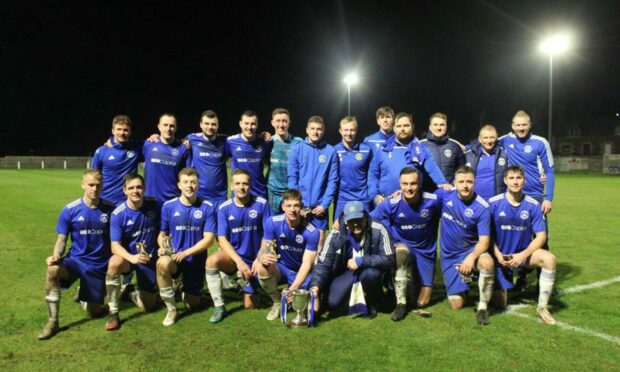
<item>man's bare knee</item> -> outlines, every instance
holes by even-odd
[[[125,260],[121,257],[117,255],[113,255],[110,259],[109,263],[108,264],[108,268],[107,275],[108,275],[112,276],[121,274],[123,264],[125,263]]]
[[[481,270],[493,270],[494,268],[494,264],[493,260],[490,255],[486,254],[482,255],[478,258],[478,269]]]
[[[158,274],[163,275],[168,274],[171,272],[173,261],[170,257],[166,256],[161,256],[158,260],[156,265]]]

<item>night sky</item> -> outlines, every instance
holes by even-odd
[[[248,108],[257,111],[263,131],[269,129],[270,114],[274,107],[286,107],[292,112],[292,132],[303,136],[307,117],[316,114],[325,117],[329,142],[338,142],[337,121],[347,114],[346,87],[341,80],[347,71],[356,70],[362,81],[352,89],[352,113],[358,117],[361,137],[377,129],[374,114],[377,107],[390,104],[395,110],[413,113],[417,136],[423,134],[433,111],[447,112],[452,136],[466,143],[475,136],[482,120],[496,124],[502,132],[508,129],[513,112],[523,108],[534,116],[534,132],[546,135],[548,92],[548,59],[536,49],[542,38],[553,30],[570,30],[575,44],[572,52],[554,60],[554,106],[566,116],[577,118],[613,117],[620,109],[617,92],[620,85],[620,1],[285,1],[209,1],[196,3],[70,2],[17,2],[0,5],[0,109],[5,137],[0,146],[0,155],[89,155],[109,136],[112,117],[123,112],[133,118],[137,139],[155,131],[159,114],[168,111],[177,114],[180,136],[197,131],[200,112],[213,108],[220,116],[220,133],[237,134],[239,114]]]

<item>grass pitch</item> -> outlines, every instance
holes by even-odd
[[[321,322],[318,328],[291,330],[278,323],[264,320],[270,304],[266,298],[260,310],[242,311],[238,295],[228,291],[227,308],[233,313],[220,324],[210,325],[207,320],[213,310],[211,304],[204,310],[181,318],[176,325],[165,329],[161,324],[165,310],[143,313],[128,304],[121,305],[122,328],[116,332],[105,332],[105,319],[88,319],[78,305],[72,302],[73,289],[63,293],[60,320],[63,331],[49,341],[37,341],[36,336],[48,317],[43,298],[44,260],[52,250],[55,239],[55,223],[62,206],[81,196],[80,171],[44,170],[1,170],[0,175],[0,275],[2,305],[0,309],[0,370],[110,370],[184,370],[194,367],[216,370],[400,370],[407,368],[426,370],[507,369],[538,370],[620,370],[620,311],[617,306],[620,295],[620,281],[598,288],[556,297],[551,300],[553,314],[564,326],[547,326],[531,319],[508,314],[493,314],[490,326],[482,327],[475,324],[473,305],[461,311],[451,311],[444,297],[443,283],[439,277],[434,290],[431,319],[423,319],[411,314],[401,323],[393,323],[386,311],[371,321],[346,316]],[[560,290],[620,276],[619,192],[620,178],[583,174],[557,176],[556,199],[550,221],[551,250],[558,256],[558,278],[556,286]],[[520,314],[535,317],[535,304],[515,310]],[[537,300],[532,287],[521,300]],[[521,302],[513,297],[511,303]]]

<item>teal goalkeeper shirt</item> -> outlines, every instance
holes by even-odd
[[[268,187],[269,191],[282,194],[288,189],[287,184],[287,171],[289,152],[292,146],[302,141],[302,138],[290,134],[286,140],[282,140],[279,136],[275,135],[273,137],[273,148],[271,152],[270,163],[271,163],[268,178]]]

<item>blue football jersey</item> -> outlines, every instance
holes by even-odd
[[[216,217],[214,205],[209,201],[203,201],[198,198],[193,205],[185,205],[181,203],[180,198],[174,198],[164,204],[161,213],[161,231],[168,233],[171,237],[171,244],[172,248],[179,252],[190,248],[203,239],[204,233],[210,232],[215,233],[216,229]],[[206,251],[201,254],[186,258],[190,264],[192,260],[206,257]]]
[[[145,141],[143,148],[143,153],[145,164],[144,172],[146,185],[145,196],[154,198],[161,204],[168,200],[181,195],[177,185],[178,172],[186,166],[189,151],[184,144],[178,141],[172,144],[165,144],[162,142],[153,142]]]
[[[402,243],[422,254],[428,257],[435,257],[438,226],[441,210],[437,195],[429,193],[423,193],[420,202],[416,205],[410,205],[400,196],[379,204],[370,214],[371,217],[383,221],[388,221],[389,230],[394,243]]]
[[[536,200],[529,196],[525,196],[518,206],[512,205],[508,200],[505,194],[499,194],[490,199],[490,204],[494,236],[494,240],[503,254],[511,254],[520,252],[526,249],[532,240],[533,234],[546,231],[544,217],[542,213],[540,205]]]
[[[267,188],[267,181],[264,174],[264,170],[266,163],[269,158],[271,150],[273,146],[273,141],[265,141],[261,138],[257,137],[254,141],[250,142],[245,141],[240,134],[228,137],[226,144],[226,151],[231,154],[231,172],[234,172],[238,168],[246,170],[251,175],[251,194],[263,198],[267,198],[268,193]]]
[[[105,200],[118,205],[124,201],[126,197],[123,191],[123,177],[129,173],[136,173],[138,169],[138,165],[142,158],[142,149],[143,143],[140,141],[132,141],[122,144],[115,141],[113,137],[109,140],[112,142],[112,147],[102,146],[97,149],[92,159],[91,168],[97,169],[101,171],[103,178],[103,189],[100,197]]]
[[[71,238],[71,245],[67,256],[71,258],[76,258],[95,265],[106,265],[111,255],[110,245],[109,226],[110,216],[114,209],[114,206],[101,200],[96,208],[90,208],[85,204],[81,198],[68,204],[63,208],[57,221],[56,232]]]
[[[284,213],[270,218],[265,223],[263,240],[274,240],[277,246],[276,250],[280,257],[280,263],[293,271],[298,271],[302,263],[305,250],[312,251],[316,251],[318,245],[320,233],[312,224],[304,220],[297,226],[293,229],[288,225]]]
[[[372,150],[367,144],[357,144],[352,148],[347,148],[342,142],[334,146],[337,153],[339,162],[339,178],[338,191],[336,199],[339,203],[351,201],[367,201],[371,200],[368,191],[368,172],[372,157]]]
[[[476,195],[472,200],[466,203],[460,199],[456,190],[448,191],[441,189],[435,191],[441,201],[442,211],[440,236],[441,258],[448,258],[468,250],[477,244],[479,240],[479,236],[490,236],[490,213],[489,206],[485,200],[481,197]]]
[[[145,200],[141,208],[137,210],[130,208],[125,201],[113,211],[110,222],[110,238],[112,242],[117,242],[127,250],[130,254],[137,254],[136,243],[145,243],[147,252],[155,257],[158,246],[157,241],[160,225],[160,211],[157,203],[153,200]]]
[[[252,196],[247,205],[241,207],[236,205],[233,199],[230,199],[220,205],[218,212],[218,216],[217,235],[226,237],[237,253],[243,258],[246,263],[250,263],[255,259],[259,249],[263,235],[264,227],[265,222],[271,217],[271,211],[266,199]]]
[[[199,188],[197,194],[200,199],[216,202],[224,201],[227,199],[228,191],[227,172],[226,163],[228,155],[225,150],[226,136],[222,135],[217,135],[213,141],[207,139],[202,132],[188,135],[188,138],[191,148],[189,163],[191,167],[195,168],[199,174]]]

